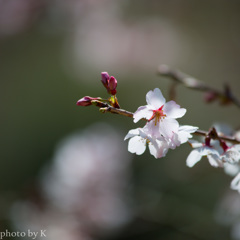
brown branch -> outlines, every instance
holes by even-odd
[[[240,141],[235,138],[234,138],[230,136],[225,136],[218,133],[217,134],[213,136],[212,134],[211,137],[211,138],[215,140],[222,140],[230,142],[234,144],[240,144]],[[198,130],[192,134],[200,136],[202,136],[206,137],[209,133],[209,132],[201,130]]]
[[[133,113],[122,109],[118,109],[106,104],[104,104],[104,107],[100,108],[100,112],[104,113],[107,112],[108,112],[125,116],[133,118]],[[219,134],[215,135],[217,136],[212,136],[212,139],[220,140],[219,139],[230,142],[234,144],[240,144],[240,141],[235,138],[234,138],[230,136],[223,136]],[[197,130],[193,133],[192,134],[205,137],[208,136],[209,132],[202,130]]]
[[[119,114],[125,116],[133,118],[131,117],[133,117],[133,113],[122,109],[118,109],[111,106],[107,106],[107,107],[100,108],[100,112],[104,113],[107,112],[113,113],[115,114]]]
[[[168,77],[177,82],[178,83],[182,84],[186,87],[191,89],[196,90],[213,93],[215,96],[222,100],[223,104],[225,102],[231,102],[235,104],[236,106],[240,108],[240,100],[235,97],[230,90],[229,86],[225,86],[224,91],[220,91],[195,78],[192,77],[180,71],[175,69],[171,69],[169,66],[165,65],[160,65],[158,69],[158,73],[162,76]]]
[[[101,108],[100,107],[100,112],[104,113],[108,112],[125,116],[133,118],[133,113],[122,109],[118,109],[106,104],[104,104],[105,106]],[[230,142],[234,144],[240,144],[240,141],[235,138],[228,136],[223,136],[220,134],[218,134],[214,137],[211,138],[220,140],[219,139]],[[205,137],[209,134],[209,132],[201,130],[197,130],[193,133],[192,134]]]

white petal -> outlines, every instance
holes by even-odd
[[[157,156],[157,150],[155,146],[151,143],[149,143],[149,149],[151,156],[152,154],[155,158],[159,158]]]
[[[172,138],[173,134],[173,132],[177,132],[178,130],[179,125],[177,121],[174,119],[170,118],[166,118],[162,120],[161,120],[159,124],[159,130],[161,134],[165,137],[170,138]]]
[[[240,166],[237,164],[224,163],[224,169],[225,173],[231,176],[236,176],[236,175],[240,170]]]
[[[192,148],[199,148],[203,146],[203,143],[201,143],[195,140],[189,140],[189,142]]]
[[[182,144],[188,141],[188,139],[192,137],[192,135],[190,133],[182,131],[179,131],[178,134],[178,138],[181,144]]]
[[[231,163],[235,163],[239,162],[240,158],[240,152],[238,151],[233,147],[231,148],[230,148],[225,152],[222,154],[222,159],[227,162]]]
[[[142,106],[140,107],[139,107],[135,113],[133,115],[134,121],[133,119],[134,123],[135,123],[139,121],[139,120],[143,118],[150,119],[152,117],[153,113],[147,106]]]
[[[175,133],[173,133],[173,135],[171,139],[168,139],[168,142],[169,148],[174,149],[178,146],[180,146],[181,142],[179,139],[179,134]]]
[[[146,130],[145,126],[144,128],[139,128],[139,135],[144,139],[149,139],[151,141],[152,140],[152,136],[150,135],[149,134]]]
[[[199,152],[199,151],[194,149],[194,151],[193,149],[187,158],[186,163],[188,167],[192,167],[198,162],[201,160],[202,156]]]
[[[179,131],[184,131],[189,133],[193,133],[199,128],[197,127],[188,125],[184,125],[179,127]]]
[[[220,133],[221,133],[227,136],[232,136],[233,132],[234,132],[231,126],[228,125],[224,123],[214,123],[213,125],[217,132]]]
[[[156,141],[149,143],[149,150],[152,155],[156,158],[160,158],[165,157],[166,153],[167,155],[168,149],[168,145],[166,141],[160,141],[156,140]]]
[[[215,154],[209,154],[211,155],[207,155],[207,157],[211,166],[216,167],[223,167],[223,162],[221,160],[219,155]]]
[[[127,135],[125,136],[124,140],[125,140],[132,137],[139,135],[139,128],[135,129],[133,129],[129,131]]]
[[[230,148],[233,148],[238,151],[240,151],[240,144],[237,144],[232,147]]]
[[[211,154],[219,156],[220,159],[220,155],[217,150],[214,149],[209,147],[204,146],[202,147],[201,147],[197,149],[196,149],[199,153],[201,156],[206,156]]]
[[[132,153],[137,153],[135,154],[140,155],[145,151],[146,147],[146,140],[142,138],[139,136],[135,136],[129,140],[128,147],[128,151]]]
[[[143,129],[145,133],[153,137],[157,138],[159,137],[160,139],[161,135],[159,128],[159,123],[155,124],[155,121],[153,120],[151,121],[146,123],[146,124]]]
[[[146,96],[146,98],[147,104],[153,106],[155,110],[159,109],[162,105],[164,105],[166,100],[165,99],[162,94],[160,89],[156,88],[152,91],[149,91]]]
[[[240,173],[238,173],[238,175],[233,179],[231,183],[231,187],[233,190],[237,190],[240,191]]]
[[[178,138],[181,143],[182,144],[188,141],[189,138],[192,138],[192,136],[193,135],[189,134],[194,132],[199,128],[195,127],[186,125],[182,126],[180,126],[179,129],[178,134]]]
[[[168,115],[167,116],[167,117],[172,118],[179,118],[185,115],[186,111],[187,110],[183,108],[179,108],[181,107],[173,101],[170,101],[168,102],[164,105],[163,110],[164,114]]]

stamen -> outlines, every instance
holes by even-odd
[[[153,110],[153,114],[152,117],[147,121],[150,121],[154,119],[155,119],[155,126],[156,126],[158,122],[166,117],[166,113],[165,115],[162,109],[164,105],[162,105],[159,109],[155,110]]]

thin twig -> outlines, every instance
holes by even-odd
[[[131,117],[133,117],[133,113],[122,109],[118,109],[111,106],[107,106],[107,107],[100,108],[100,111],[103,113],[108,112],[116,114],[119,114],[125,116],[133,118]]]
[[[103,113],[108,112],[125,116],[133,118],[133,113],[125,110],[123,109],[118,109],[108,105],[107,107],[106,104],[105,107],[100,108],[100,111]],[[215,137],[215,139],[219,139],[230,142],[234,144],[240,144],[240,141],[235,138],[228,136],[223,136],[219,134]],[[209,132],[201,130],[196,130],[193,134],[195,135],[202,136],[206,137],[207,136]],[[213,138],[214,140],[214,137]]]
[[[191,89],[196,90],[213,93],[216,97],[218,97],[224,101],[229,101],[233,103],[240,108],[240,100],[235,97],[230,90],[229,86],[225,86],[224,91],[220,91],[195,78],[192,77],[180,71],[175,69],[171,69],[169,66],[165,65],[160,65],[158,69],[158,73],[159,75],[168,77],[177,82],[182,84],[186,87]]]

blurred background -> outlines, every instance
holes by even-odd
[[[39,232],[38,239],[103,240],[115,240],[136,239],[140,240],[171,239],[194,239],[198,240],[217,239],[240,239],[240,195],[229,189],[232,178],[224,174],[223,169],[212,169],[205,158],[192,169],[186,167],[186,158],[191,150],[188,144],[168,153],[165,158],[156,160],[147,152],[140,156],[131,155],[127,150],[127,142],[122,141],[129,129],[136,128],[131,119],[111,114],[100,114],[95,107],[76,107],[76,101],[86,95],[107,98],[107,93],[100,81],[100,72],[107,71],[118,79],[118,99],[122,108],[133,112],[140,106],[145,104],[145,94],[156,87],[161,89],[167,99],[171,80],[156,75],[159,64],[168,64],[204,81],[220,90],[226,82],[230,85],[235,95],[239,96],[240,86],[239,80],[240,72],[240,2],[236,0],[217,0],[203,1],[179,0],[166,1],[160,0],[124,0],[120,1],[114,0],[0,0],[0,107],[1,111],[0,126],[0,232],[25,232],[29,230]],[[235,106],[221,106],[217,103],[207,104],[203,101],[203,94],[178,86],[177,91],[177,102],[187,110],[187,115],[179,123],[197,126],[201,129],[207,130],[216,122],[224,122],[235,128],[239,127],[239,109]],[[45,230],[46,237],[40,235],[40,230]],[[30,239],[27,235],[21,239]]]

